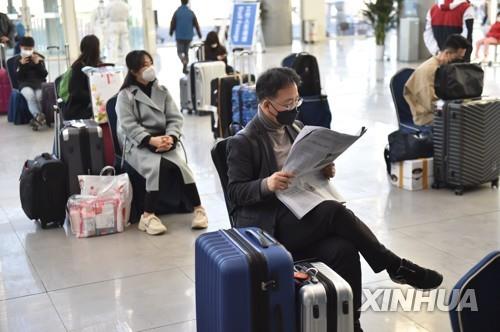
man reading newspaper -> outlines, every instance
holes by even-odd
[[[256,85],[259,108],[257,116],[240,132],[228,141],[228,197],[232,207],[231,212],[237,227],[258,226],[273,235],[290,251],[295,260],[310,258],[317,258],[331,267],[349,283],[353,291],[355,312],[354,319],[355,331],[362,331],[359,323],[361,300],[361,271],[359,253],[361,253],[374,272],[387,271],[393,281],[422,289],[438,288],[442,281],[442,275],[437,272],[420,266],[400,257],[381,244],[369,228],[351,211],[341,203],[333,199],[316,198],[305,208],[297,202],[303,193],[304,200],[309,198],[307,191],[311,192],[322,186],[315,187],[319,182],[328,183],[327,179],[335,175],[334,165],[330,162],[358,138],[352,136],[345,142],[341,134],[306,128],[300,131],[301,126],[295,119],[301,102],[297,87],[300,83],[300,78],[293,70],[286,68],[272,68],[261,74]],[[300,187],[300,183],[305,188],[293,193],[287,190]],[[328,134],[333,141],[325,144]],[[290,203],[284,204],[279,198],[286,202],[291,195]],[[310,180],[314,174],[317,180]]]

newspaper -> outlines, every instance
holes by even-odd
[[[300,132],[293,144],[283,167],[283,170],[294,174],[295,176],[287,190],[276,192],[277,198],[294,213],[299,220],[310,211],[322,202],[328,200],[335,200],[345,204],[345,201],[328,179],[323,175],[322,170],[334,161],[367,131],[364,126],[357,135],[350,135],[337,132],[322,127],[306,126]]]

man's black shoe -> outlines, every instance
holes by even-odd
[[[389,273],[390,278],[395,282],[401,284],[407,284],[417,289],[428,290],[436,288],[441,284],[443,280],[443,276],[436,271],[428,269],[421,267],[406,259],[402,259],[399,267],[395,273]]]

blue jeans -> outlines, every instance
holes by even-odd
[[[34,118],[41,112],[41,108],[42,90],[40,89],[36,89],[36,90],[30,87],[23,87],[20,92],[25,98],[27,102],[30,113],[32,114]]]

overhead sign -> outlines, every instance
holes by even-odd
[[[252,48],[255,42],[257,20],[259,12],[259,2],[233,2],[233,7],[230,30],[230,40],[232,47]]]

